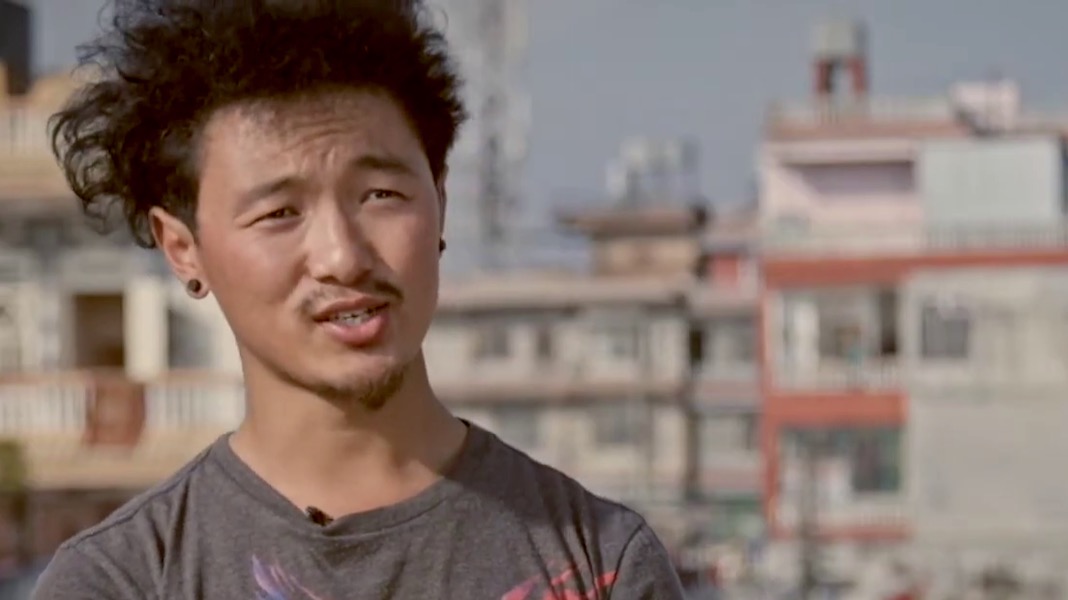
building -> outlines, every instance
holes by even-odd
[[[759,313],[760,280],[756,212],[748,207],[739,212],[714,214],[703,238],[703,254],[697,291],[692,294],[690,302],[693,424],[697,441],[695,502],[697,515],[707,514],[707,521],[695,516],[690,521],[693,532],[717,540],[759,540],[765,535],[761,506],[763,470],[760,439],[763,405],[760,386],[759,359],[760,350]]]
[[[693,287],[704,211],[650,209],[638,212],[608,210],[594,214],[568,215],[563,222],[595,239],[592,274],[557,271],[517,272],[448,283],[442,288],[438,314],[425,347],[432,382],[438,394],[457,411],[547,463],[561,469],[603,495],[669,513],[664,520],[676,521],[687,490],[686,399],[690,376],[688,300]]]
[[[904,287],[902,322],[909,324],[903,346],[909,405],[909,427],[906,448],[913,466],[906,477],[916,550],[932,562],[958,567],[961,560],[980,556],[1020,570],[1030,560],[1040,559],[1063,572],[1068,563],[1068,546],[1065,542],[1068,490],[1056,476],[1065,448],[1064,422],[1068,411],[1068,272],[1063,265],[1050,267],[979,267],[917,272]]]
[[[920,290],[937,288],[953,298],[959,277],[978,282],[977,268],[1007,273],[1001,281],[1017,281],[1018,273],[1068,264],[1068,239],[1065,235],[1065,157],[1061,126],[1022,111],[1016,86],[1006,81],[955,85],[946,97],[929,100],[888,100],[871,94],[867,75],[864,29],[853,23],[831,23],[817,31],[813,95],[809,105],[773,107],[759,155],[763,290],[761,314],[764,412],[765,512],[771,532],[779,539],[796,539],[811,516],[821,537],[857,548],[897,544],[915,537],[938,520],[913,503],[911,485],[951,476],[928,472],[930,452],[918,454],[920,448],[943,448],[934,419],[913,432],[913,417],[928,414],[915,403],[929,405],[932,416],[938,403],[925,385],[940,380],[958,395],[971,389],[958,379],[942,380],[936,359],[918,353],[915,340],[926,340],[952,354],[962,343],[957,313],[917,307]],[[842,70],[850,86],[844,93],[834,87]],[[997,424],[991,414],[970,435]],[[813,511],[804,509],[807,496],[816,498]]]
[[[213,439],[239,421],[243,405],[234,344],[218,310],[211,304],[190,302],[156,254],[139,249],[121,235],[102,237],[88,227],[55,162],[46,135],[47,119],[67,98],[73,86],[66,75],[39,79],[23,94],[0,94],[0,437],[13,448],[5,475],[21,473],[7,482],[0,512],[0,568],[18,556],[24,561],[45,557],[66,537],[100,519],[127,499],[171,473]]]

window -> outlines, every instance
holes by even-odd
[[[613,359],[630,360],[638,359],[640,352],[639,330],[635,326],[619,325],[617,326],[607,326],[601,329],[599,334],[602,338],[606,354]]]
[[[553,333],[551,325],[547,324],[541,324],[536,327],[534,344],[535,346],[535,356],[539,362],[546,362],[552,359],[554,350],[553,343]]]
[[[967,359],[969,355],[971,336],[971,318],[964,306],[940,306],[933,303],[924,304],[921,310],[921,357],[927,359]]]
[[[494,411],[494,421],[496,425],[496,433],[505,441],[521,449],[529,450],[538,448],[541,444],[541,409],[538,405],[520,404],[497,407]]]
[[[852,494],[883,494],[901,492],[902,460],[900,428],[884,427],[863,428],[813,430],[795,430],[787,433],[783,443],[784,466],[789,463],[796,466],[803,456],[804,436],[815,435],[818,440],[817,461],[836,461],[848,467],[848,479]]]
[[[477,330],[476,335],[474,353],[478,360],[500,359],[508,357],[510,353],[510,338],[508,329],[502,325],[485,325]]]
[[[637,444],[641,438],[642,434],[645,413],[644,406],[637,406],[632,403],[621,405],[613,403],[599,406],[589,413],[593,422],[594,441],[599,446],[629,446]]]
[[[688,351],[690,363],[694,365],[698,365],[705,361],[705,341],[706,333],[699,328],[693,327],[688,332]]]
[[[882,290],[877,295],[878,329],[878,340],[877,355],[881,357],[891,357],[898,355],[898,321],[897,317],[898,307],[898,294],[891,290]]]
[[[704,416],[700,422],[700,437],[701,459],[703,463],[710,464],[721,458],[725,454],[756,451],[758,444],[758,419],[756,415],[750,414]]]
[[[736,317],[714,320],[707,327],[709,342],[706,348],[707,355],[706,360],[717,365],[751,365],[756,359],[756,330],[754,319],[750,317]]]
[[[899,301],[896,291],[888,289],[861,289],[857,288],[794,294],[786,298],[786,329],[783,336],[790,345],[802,345],[795,350],[807,353],[814,344],[820,358],[853,363],[869,358],[893,358],[899,354],[898,321],[897,317]]]

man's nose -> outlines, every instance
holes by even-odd
[[[372,269],[374,258],[374,251],[356,217],[335,206],[321,208],[313,216],[306,235],[308,269],[310,276],[317,280],[345,285],[350,285],[365,277]]]

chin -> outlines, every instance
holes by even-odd
[[[313,382],[306,386],[320,396],[346,406],[358,405],[373,411],[380,409],[403,385],[407,372],[406,364],[388,363],[376,368],[364,368],[347,371],[334,371],[319,379],[312,379]]]

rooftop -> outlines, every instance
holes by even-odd
[[[809,101],[776,103],[769,108],[765,126],[765,140],[773,142],[832,139],[957,137],[987,133],[1030,131],[1068,131],[1068,114],[1035,112],[1024,107],[1019,86],[1015,81],[1007,79],[989,81],[970,81],[953,84],[943,95],[927,97],[896,97],[880,96],[869,93],[837,95],[815,93]]]

